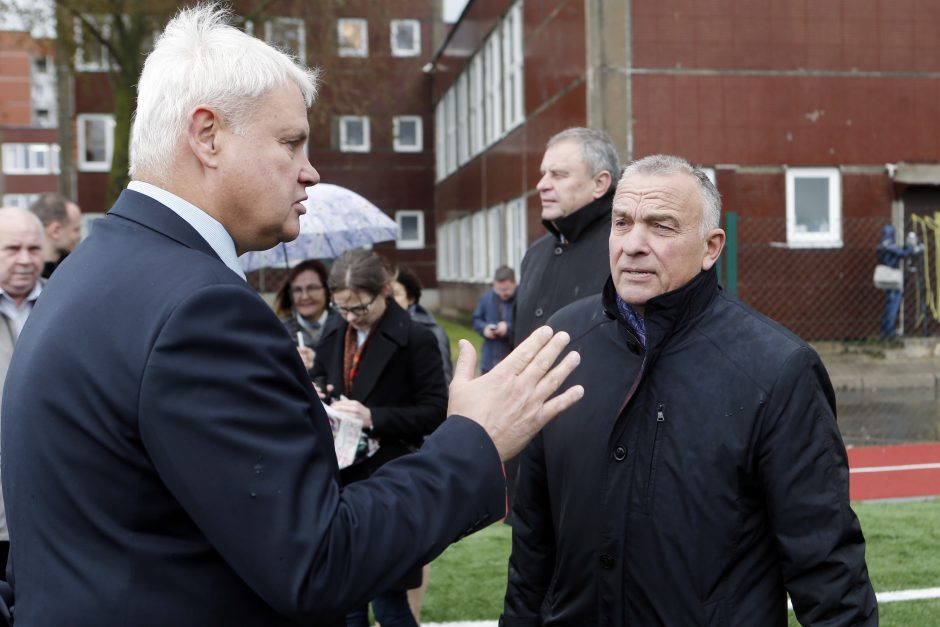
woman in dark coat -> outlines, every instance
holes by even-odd
[[[416,450],[422,442],[446,417],[447,392],[436,338],[428,329],[413,320],[390,296],[390,278],[381,258],[371,251],[356,250],[345,253],[334,262],[328,281],[334,308],[343,319],[343,323],[326,327],[318,347],[313,372],[314,381],[325,376],[325,393],[333,399],[331,407],[340,413],[354,416],[363,421],[363,443],[354,463],[340,471],[341,481],[345,485],[368,478],[386,462]],[[406,590],[421,583],[421,568],[416,568],[372,602],[376,618],[385,627],[414,627],[416,623],[408,607]],[[369,609],[364,606],[347,615],[347,627],[366,627]]]
[[[330,307],[331,296],[328,285],[328,272],[326,267],[320,260],[308,259],[291,268],[287,280],[275,296],[275,311],[287,330],[298,345],[301,356],[308,371],[312,368],[315,354],[314,349],[328,321],[337,317]]]

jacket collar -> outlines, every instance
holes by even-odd
[[[202,251],[221,261],[217,254],[203,237],[190,225],[174,212],[159,202],[143,194],[125,189],[109,212],[109,216],[115,216],[129,220],[142,226],[160,233],[187,247]]]
[[[647,335],[647,350],[652,351],[664,344],[674,335],[700,316],[704,312],[720,290],[718,283],[716,265],[710,269],[699,273],[685,285],[675,290],[659,295],[647,302],[644,317]],[[602,294],[603,305],[607,316],[618,321],[625,329],[630,327],[620,314],[616,302],[616,292],[614,288],[612,278],[608,278]]]
[[[576,211],[555,221],[542,220],[543,226],[559,240],[563,235],[566,241],[577,241],[581,235],[596,222],[603,219],[610,219],[614,189],[612,185],[610,190],[603,196],[595,200]]]
[[[361,401],[365,399],[375,387],[387,365],[398,349],[407,345],[411,316],[395,302],[393,298],[387,297],[386,303],[387,309],[373,331],[357,373],[354,386],[354,398]],[[325,341],[326,336],[339,333],[341,338],[345,334],[348,323],[344,319],[340,325],[327,325],[321,342]],[[339,357],[340,361],[339,367],[342,368],[342,353]]]

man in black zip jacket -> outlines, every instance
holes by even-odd
[[[512,332],[517,345],[561,308],[583,297],[600,293],[609,271],[603,248],[609,234],[611,205],[614,189],[620,176],[620,160],[612,141],[605,132],[595,129],[575,127],[557,133],[549,139],[540,167],[541,176],[537,188],[542,206],[542,223],[548,232],[529,247],[520,265],[520,282],[516,292]],[[507,492],[509,507],[513,503],[518,459],[506,461]]]
[[[720,290],[714,266],[724,244],[718,192],[703,173],[681,158],[657,155],[635,162],[625,169],[614,196],[609,245],[610,276],[602,294],[581,300],[557,313],[549,323],[571,334],[569,349],[581,352],[582,366],[567,382],[584,384],[585,398],[575,410],[564,412],[522,452],[514,511],[513,540],[502,626],[515,626],[673,625],[786,626],[788,592],[798,619],[804,625],[877,625],[877,605],[865,563],[863,534],[849,502],[847,457],[835,419],[835,395],[819,356],[804,341]]]

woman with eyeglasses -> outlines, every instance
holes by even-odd
[[[291,268],[287,280],[275,297],[275,310],[287,330],[298,345],[298,349],[308,371],[312,369],[315,355],[314,349],[320,338],[327,321],[337,316],[329,307],[330,297],[327,268],[321,261],[310,259],[302,262]]]
[[[333,307],[343,320],[325,329],[318,347],[312,374],[315,381],[325,378],[323,393],[332,399],[331,408],[340,413],[357,417],[363,422],[363,432],[358,453],[353,463],[340,471],[341,482],[345,485],[366,479],[389,461],[417,450],[423,441],[446,417],[447,393],[437,341],[432,332],[412,319],[392,298],[389,272],[381,257],[370,251],[357,250],[343,253],[333,264],[328,281]],[[375,618],[384,627],[417,627],[409,608],[406,591],[421,584],[421,570],[419,566],[406,573],[388,590],[371,600]],[[347,614],[347,627],[367,627],[368,607],[364,605]]]

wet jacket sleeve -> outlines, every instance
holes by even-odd
[[[512,548],[509,560],[507,588],[504,605],[504,611],[499,624],[506,627],[537,627],[541,625],[541,607],[549,589],[554,567],[554,528],[550,507],[542,438],[539,433],[520,455],[518,480],[512,514],[513,525]]]
[[[859,522],[849,503],[849,473],[846,453],[835,419],[835,398],[828,376],[816,353],[803,347],[791,356],[769,396],[755,451],[759,477],[764,487],[769,520],[779,548],[785,585],[791,597],[797,618],[804,625],[848,626],[877,625],[877,607],[865,560],[864,540]]]

